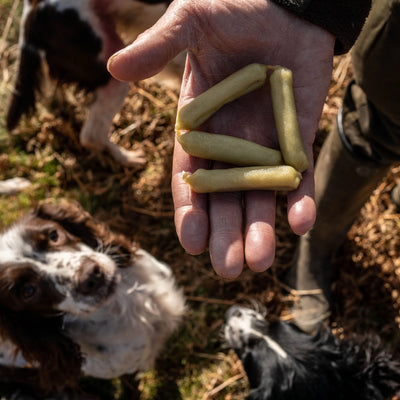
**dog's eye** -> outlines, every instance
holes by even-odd
[[[48,237],[51,242],[57,242],[59,238],[59,234],[58,234],[57,230],[52,230],[51,232],[50,230]]]
[[[21,289],[21,293],[23,300],[27,301],[28,300],[29,300],[35,295],[37,290],[36,285],[31,283],[27,283],[26,285],[25,283]]]

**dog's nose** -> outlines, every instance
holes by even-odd
[[[93,260],[88,259],[84,261],[84,262],[80,270],[80,274],[78,282],[77,292],[84,295],[89,295],[94,293],[105,284],[106,278],[104,273],[99,265]]]

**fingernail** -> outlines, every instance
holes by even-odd
[[[125,49],[122,49],[112,55],[108,60],[107,63],[107,69],[110,73],[110,67],[112,63],[116,60]]]

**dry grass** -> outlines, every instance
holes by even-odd
[[[16,36],[20,5],[15,1],[1,0],[0,65],[0,179],[23,175],[33,181],[33,187],[20,195],[0,199],[0,226],[6,226],[36,202],[46,198],[78,200],[86,209],[109,224],[111,228],[132,237],[153,254],[171,265],[179,283],[184,289],[190,309],[181,330],[176,334],[154,370],[144,375],[141,382],[144,400],[156,399],[173,400],[211,399],[228,400],[243,399],[248,388],[241,365],[236,356],[222,344],[220,333],[226,308],[233,303],[250,304],[255,301],[267,307],[269,311],[268,317],[290,319],[289,307],[296,294],[286,290],[280,279],[290,264],[297,239],[287,225],[284,197],[279,198],[277,213],[277,240],[276,261],[269,271],[258,275],[246,270],[239,279],[228,282],[216,276],[211,267],[208,254],[189,256],[181,248],[175,234],[170,186],[174,122],[177,93],[147,83],[133,84],[122,111],[114,118],[113,139],[127,148],[143,148],[149,161],[143,169],[123,168],[107,156],[96,157],[80,147],[77,135],[86,115],[88,99],[73,90],[55,91],[48,102],[39,104],[37,114],[24,121],[13,133],[6,133],[4,126],[5,107],[11,90],[16,67]],[[395,182],[400,182],[400,168],[393,169],[368,202],[350,232],[336,259],[335,308],[332,325],[340,333],[376,331],[387,341],[395,345],[399,343],[400,262],[399,215],[390,200],[389,193]],[[343,87],[351,76],[351,64],[348,55],[335,59],[335,69],[315,148],[316,154],[330,127],[340,104]],[[88,384],[105,399],[119,398],[121,381]]]

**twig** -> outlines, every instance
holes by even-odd
[[[16,10],[19,4],[20,0],[14,0],[13,4],[6,22],[4,30],[0,40],[0,54],[3,54],[3,52],[6,47],[6,40],[8,36],[14,17]]]
[[[396,220],[400,219],[400,214],[391,214],[389,215],[383,215],[383,219],[388,220]]]
[[[235,375],[213,389],[205,394],[203,397],[203,400],[211,399],[213,397],[218,393],[238,380],[243,378],[245,374],[241,373],[238,373],[240,374]]]
[[[141,125],[142,121],[136,121],[134,122],[125,128],[119,131],[118,134],[119,137],[123,136],[127,134],[128,134],[133,131]]]
[[[145,90],[139,87],[137,87],[137,92],[148,99],[152,102],[158,107],[162,108],[163,110],[166,106],[166,104],[155,97]]]
[[[174,213],[173,211],[154,211],[143,208],[136,207],[131,205],[125,204],[124,207],[125,208],[129,211],[137,212],[137,213],[150,216],[156,218],[165,217],[169,217],[167,218],[173,217]]]
[[[234,305],[237,303],[234,301],[220,299],[210,298],[198,296],[186,296],[186,299],[191,301],[207,303],[212,304],[230,305]]]
[[[276,276],[271,274],[270,271],[265,271],[265,273],[270,275],[274,282],[290,294],[294,296],[310,295],[321,294],[322,294],[322,290],[320,289],[316,289],[300,290],[294,289],[289,286],[278,280]]]
[[[215,354],[217,355],[211,354],[196,352],[194,352],[193,355],[194,356],[201,358],[213,360],[224,361],[228,361],[228,357],[224,354]]]
[[[278,284],[293,296],[313,295],[323,294],[322,289],[317,289],[299,290],[291,288],[287,285],[283,283],[278,281]]]
[[[349,69],[351,64],[351,60],[350,53],[348,53],[340,62],[340,63],[337,67],[333,75],[333,78],[336,82],[334,86],[330,89],[330,94],[333,94],[343,86],[344,81],[348,75],[349,73]]]

